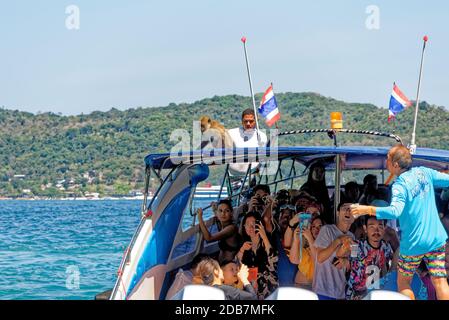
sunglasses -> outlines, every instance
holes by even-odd
[[[283,205],[280,207],[280,211],[281,210],[287,209],[294,210],[296,209],[295,206],[291,205],[286,204],[288,205]]]

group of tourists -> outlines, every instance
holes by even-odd
[[[356,181],[348,182],[340,192],[340,202],[336,209],[325,182],[325,166],[317,161],[310,166],[307,181],[297,190],[282,190],[272,194],[268,185],[257,185],[251,188],[243,204],[235,208],[230,200],[222,200],[212,205],[217,227],[216,232],[211,232],[204,222],[202,210],[198,212],[199,227],[204,240],[210,242],[218,241],[219,253],[215,256],[200,256],[192,264],[190,283],[200,283],[217,287],[224,291],[227,299],[265,299],[279,287],[294,286],[314,291],[321,300],[344,299],[363,299],[371,289],[380,288],[381,279],[391,272],[397,272],[398,292],[415,299],[411,284],[415,272],[426,285],[429,298],[449,300],[449,291],[447,275],[448,262],[448,201],[447,193],[442,193],[441,198],[435,196],[435,188],[449,188],[449,175],[423,167],[412,167],[412,157],[408,149],[401,145],[396,145],[387,153],[387,170],[398,178],[391,186],[379,186],[375,175],[366,175],[361,185]],[[254,135],[254,113],[250,110],[242,115],[242,128],[230,135],[245,134],[246,128],[253,133],[246,141],[252,141]],[[171,297],[180,287],[175,281],[166,298]]]

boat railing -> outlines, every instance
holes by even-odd
[[[301,130],[295,130],[280,132],[276,136],[282,136],[298,134],[321,133],[327,133],[330,138],[336,139],[337,133],[358,134],[371,135],[390,138],[403,145],[402,138],[397,135],[389,133],[375,131],[363,130],[341,129],[305,129]]]

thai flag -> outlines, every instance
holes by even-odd
[[[411,105],[411,104],[410,100],[406,97],[395,83],[394,84],[394,85],[390,100],[389,106],[389,110],[388,123],[393,118],[400,112]]]
[[[273,92],[272,85],[270,85],[270,86],[265,92],[262,98],[262,99],[261,103],[258,109],[259,113],[266,119],[266,124],[270,127],[277,121],[280,119],[280,114],[275,97]]]

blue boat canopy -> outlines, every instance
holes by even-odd
[[[389,147],[343,146],[345,147],[323,146],[296,146],[294,147],[262,148],[244,148],[228,149],[198,150],[188,152],[184,154],[172,154],[168,153],[156,154],[151,154],[145,157],[145,164],[157,170],[166,169],[171,169],[181,164],[205,163],[211,165],[216,165],[235,162],[241,163],[246,162],[258,162],[278,160],[292,158],[306,166],[314,162],[319,161],[323,163],[327,169],[335,169],[334,157],[338,154],[343,155],[343,167],[345,170],[358,169],[385,169],[385,160]],[[449,170],[449,151],[437,149],[423,148],[417,148],[416,152],[413,156],[413,166],[426,166],[440,171],[445,170]]]

